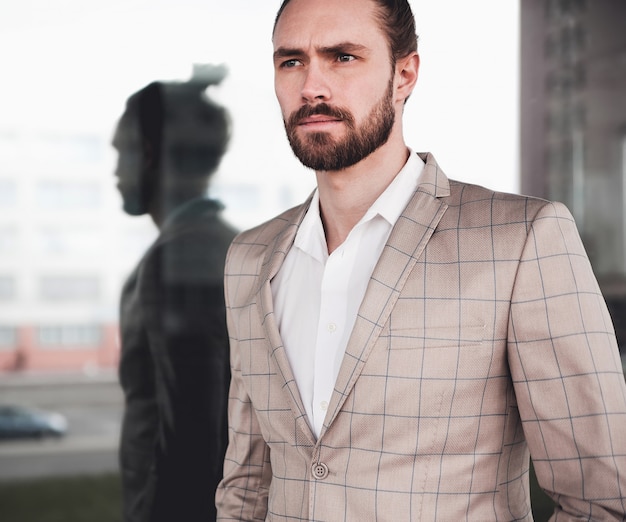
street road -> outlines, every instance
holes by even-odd
[[[95,474],[117,471],[117,451],[122,411],[123,399],[115,373],[90,376],[14,376],[0,375],[0,403],[14,403],[63,413],[68,420],[68,434],[60,439],[0,441],[0,481],[6,481],[40,477],[85,474]]]

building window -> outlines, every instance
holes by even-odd
[[[0,325],[0,350],[12,349],[16,346],[17,336],[17,332],[15,327],[10,326]]]
[[[8,276],[0,275],[0,301],[6,301],[14,299],[15,295],[15,280],[13,276]]]
[[[106,149],[106,145],[99,136],[89,134],[77,135],[53,134],[42,134],[37,137],[36,142],[38,153],[43,157],[49,160],[55,160],[60,163],[69,164],[98,164],[102,159],[102,151]]]
[[[43,276],[40,281],[40,295],[43,300],[52,301],[76,301],[95,300],[99,298],[100,292],[100,282],[97,276]]]
[[[99,207],[101,202],[100,193],[97,184],[80,182],[58,181],[47,180],[40,183],[37,188],[37,202],[42,208],[49,209],[91,209]]]
[[[46,132],[22,133],[3,130],[5,131],[0,131],[0,156],[4,160],[19,161],[32,155],[31,151],[36,150],[37,154],[32,160],[52,164],[75,165],[88,164],[100,164],[103,158],[103,154],[107,149],[108,144],[100,135],[89,133],[78,134],[50,133]]]
[[[10,225],[5,226],[0,226],[0,253],[4,255],[14,255],[17,248],[18,248],[17,231],[15,227]]]
[[[43,254],[59,255],[70,254],[77,256],[93,255],[101,251],[102,243],[100,236],[94,233],[93,229],[89,227],[73,226],[67,226],[63,228],[53,227],[46,227],[39,231],[37,238],[37,243],[38,251]]]
[[[0,325],[0,350],[13,350],[17,345],[17,328],[13,326]]]
[[[15,206],[17,199],[17,190],[15,181],[11,180],[4,179],[0,179],[0,208],[4,208],[11,207]]]
[[[92,348],[100,344],[102,336],[100,327],[97,325],[48,325],[46,326],[40,326],[38,330],[38,335],[39,345],[44,348],[49,347],[79,347]]]

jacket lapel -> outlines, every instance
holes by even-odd
[[[342,362],[320,438],[337,415],[351,391],[379,335],[389,316],[408,277],[433,233],[447,206],[440,198],[449,195],[449,182],[436,163],[431,154],[421,156],[426,164],[418,187],[411,200],[397,221],[375,267],[359,310],[355,324]]]
[[[298,229],[311,201],[311,196],[304,204],[285,216],[284,227],[281,231],[267,248],[259,278],[260,286],[258,292],[258,309],[265,332],[269,350],[276,364],[278,377],[284,381],[283,388],[287,393],[292,411],[302,432],[311,446],[315,444],[315,438],[309,426],[305,410],[279,331],[275,318],[270,281],[277,273],[294,241]]]

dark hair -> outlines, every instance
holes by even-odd
[[[153,82],[131,96],[127,101],[126,117],[134,115],[138,120],[141,138],[150,151],[154,167],[158,170],[166,159],[172,163],[180,174],[191,177],[206,177],[216,170],[227,148],[231,134],[231,120],[227,110],[210,99],[205,92],[209,85],[218,84],[222,78],[208,78],[194,77],[186,82]]]
[[[398,60],[407,56],[411,53],[417,50],[417,37],[414,17],[410,6],[407,0],[373,0],[378,9],[377,17],[382,29],[386,35],[389,43],[392,58],[394,63]],[[274,31],[282,13],[287,5],[291,0],[284,0],[279,9],[274,22]]]

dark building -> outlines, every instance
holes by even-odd
[[[521,0],[521,192],[564,202],[572,211],[613,317],[622,354],[626,353],[626,40],[626,2],[622,0]]]

